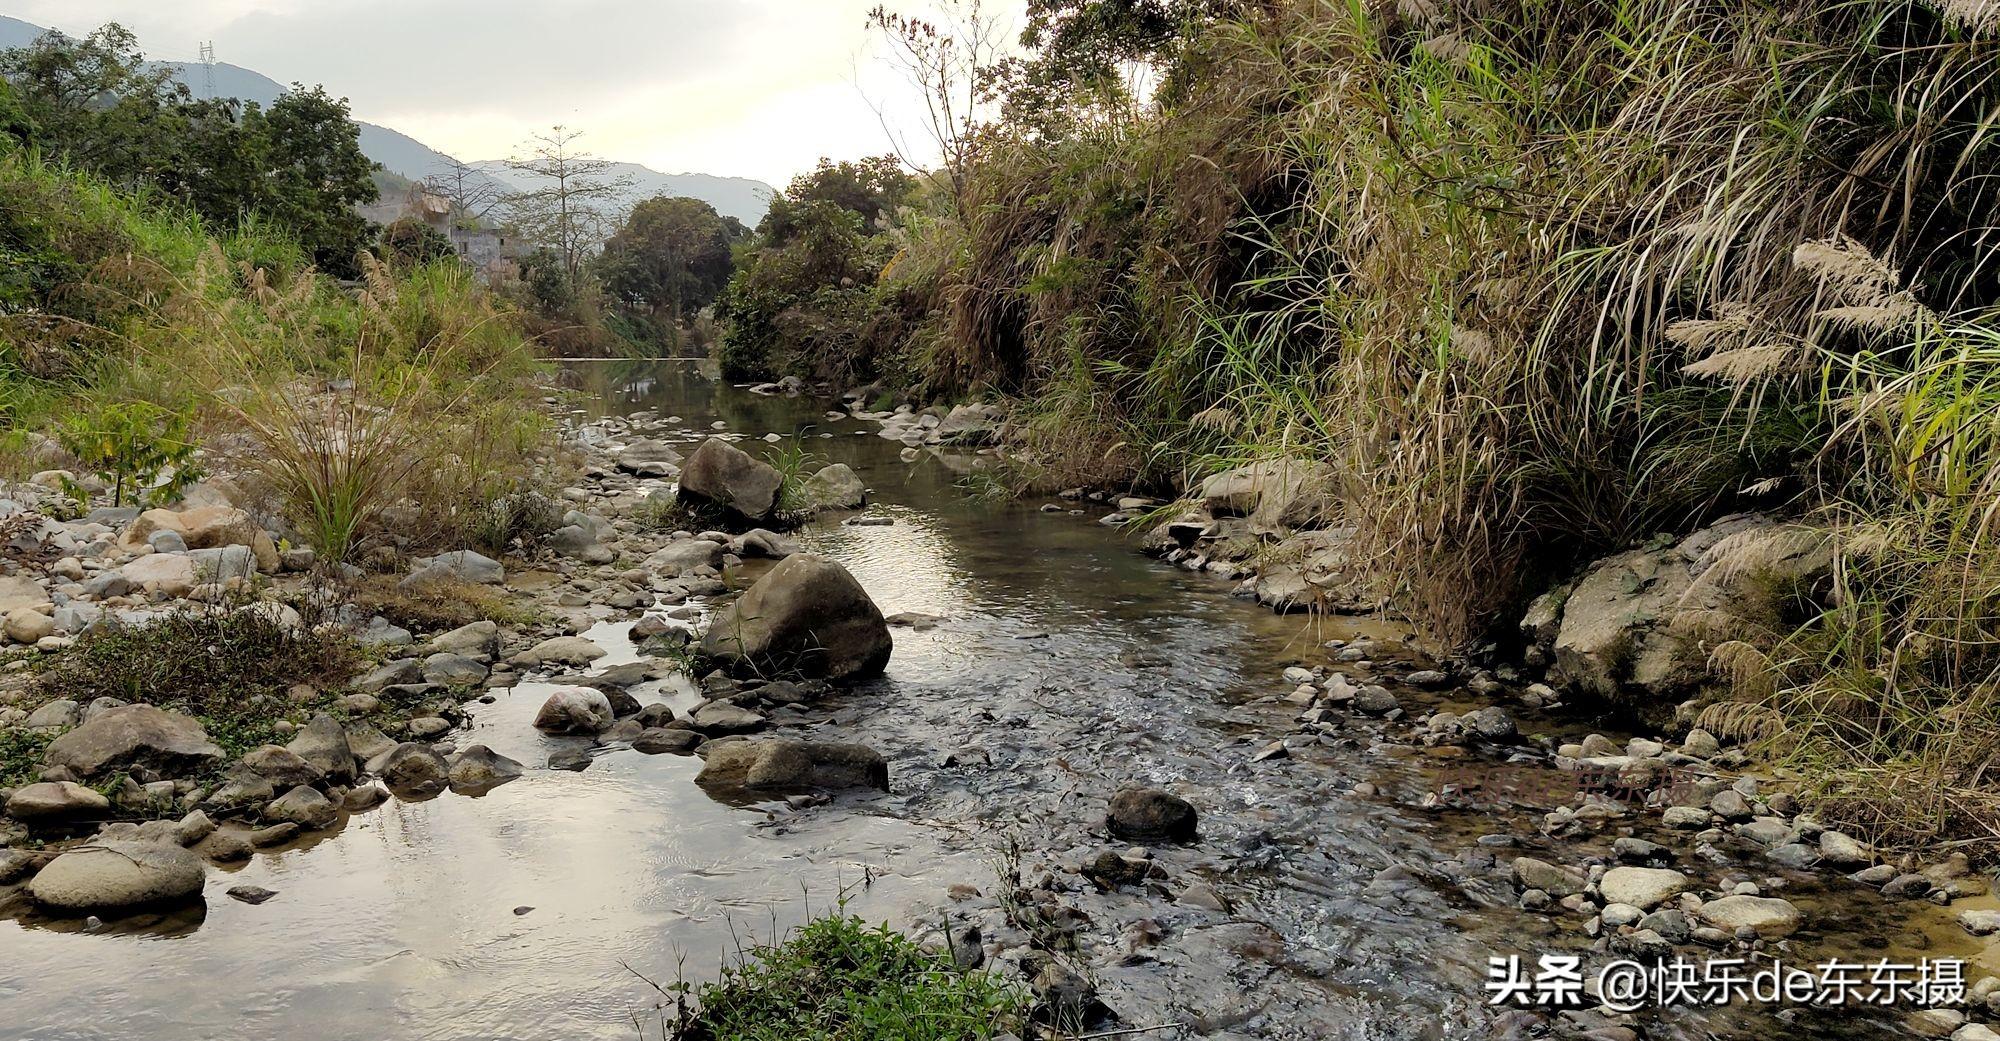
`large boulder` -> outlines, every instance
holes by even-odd
[[[41,827],[67,825],[105,817],[110,811],[110,802],[104,795],[93,789],[69,781],[32,783],[15,790],[5,801],[5,811],[8,816],[29,825]]]
[[[269,534],[246,512],[224,503],[193,506],[179,512],[163,509],[146,509],[120,534],[119,545],[128,551],[152,544],[155,535],[171,533],[188,549],[203,550],[236,546],[245,547],[257,570],[269,573],[278,569],[281,555]]]
[[[833,463],[822,468],[805,482],[803,492],[807,505],[816,510],[839,510],[860,508],[867,503],[867,490],[859,475],[846,463]]]
[[[523,765],[517,761],[494,752],[488,746],[475,744],[463,750],[449,760],[449,782],[454,791],[480,793],[521,776],[524,771]]]
[[[709,438],[688,458],[680,476],[679,493],[681,499],[694,505],[718,508],[733,516],[755,523],[767,522],[776,511],[779,492],[783,482],[782,475],[771,465],[756,459],[720,438]]]
[[[592,688],[579,686],[556,687],[549,695],[535,717],[534,727],[548,733],[593,735],[608,729],[615,721],[615,714],[606,693]]]
[[[679,471],[684,458],[673,447],[662,442],[651,440],[640,440],[632,443],[617,455],[616,464],[619,469],[643,477],[660,477],[673,478]]]
[[[806,787],[837,788],[865,787],[888,791],[888,763],[879,753],[861,744],[778,738],[720,741],[703,747],[707,757],[696,781],[704,786],[758,789],[781,789]]]
[[[1831,544],[1822,532],[1757,516],[1732,517],[1671,544],[1657,544],[1614,555],[1593,565],[1560,603],[1560,622],[1554,626],[1552,650],[1557,678],[1570,686],[1659,718],[1696,689],[1707,676],[1709,646],[1780,627],[1781,605],[1825,574],[1831,562]],[[1529,637],[1548,634],[1553,603],[1536,603],[1522,628]]]
[[[128,771],[143,780],[174,778],[196,773],[221,762],[225,752],[210,739],[199,722],[188,716],[142,704],[120,706],[96,714],[81,725],[53,740],[45,751],[44,760],[48,765],[68,768],[81,777],[94,778],[118,770]]]
[[[378,772],[382,780],[392,791],[407,795],[426,795],[439,793],[449,784],[449,766],[433,747],[421,742],[407,742],[398,745],[383,756]]]
[[[969,403],[955,406],[930,433],[929,441],[936,444],[959,445],[987,445],[998,442],[1004,412],[996,405],[985,403]]]
[[[1267,530],[1320,527],[1333,518],[1335,511],[1333,469],[1322,463],[1306,459],[1282,458],[1256,461],[1206,478],[1200,490],[1205,506],[1213,516],[1249,516],[1254,529]]]
[[[430,642],[429,649],[434,653],[456,653],[489,661],[497,656],[502,645],[498,624],[490,620],[479,620],[438,636]]]
[[[206,878],[202,862],[195,854],[179,846],[163,843],[119,840],[95,842],[58,855],[28,884],[29,895],[41,906],[52,911],[77,914],[134,909],[187,899],[199,893]]]
[[[341,723],[332,716],[322,713],[315,717],[292,738],[285,748],[320,771],[328,783],[351,784],[356,777],[356,754]]]
[[[720,543],[700,538],[684,538],[670,543],[649,555],[644,562],[647,569],[668,577],[676,577],[700,567],[721,568],[725,549]]]
[[[838,564],[813,554],[795,554],[780,562],[716,616],[703,638],[701,651],[736,672],[775,677],[794,675],[838,681],[881,672],[889,660],[893,642],[883,614],[854,577]]]
[[[128,562],[119,569],[122,579],[127,583],[158,599],[172,599],[186,596],[198,581],[196,562],[184,553],[152,553]]]
[[[1186,842],[1194,840],[1197,834],[1198,816],[1196,809],[1184,799],[1159,789],[1143,787],[1127,787],[1115,793],[1109,803],[1106,824],[1111,833],[1119,837],[1143,842],[1162,841]]]
[[[457,550],[416,561],[414,570],[399,583],[399,589],[406,592],[421,592],[454,582],[469,584],[499,585],[505,581],[505,570],[501,563],[472,550]]]

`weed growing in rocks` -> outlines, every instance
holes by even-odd
[[[37,779],[41,770],[44,750],[54,735],[50,733],[8,728],[0,730],[0,787],[12,787],[31,782]]]
[[[886,926],[872,927],[857,918],[838,912],[813,920],[783,940],[755,947],[696,993],[699,1011],[663,1028],[663,1035],[678,1041],[789,1041],[808,1037],[830,1041],[976,1041],[1018,1028],[1028,1009],[1027,993],[997,976],[956,968],[948,954],[933,952]]]
[[[67,698],[83,705],[103,696],[183,712],[200,719],[216,742],[235,755],[273,739],[272,722],[292,712],[316,708],[355,671],[362,659],[356,644],[333,628],[291,623],[256,605],[227,603],[173,612],[141,626],[110,622],[55,656],[34,682],[32,701],[40,703]],[[304,703],[292,700],[290,690],[303,683],[318,692]]]

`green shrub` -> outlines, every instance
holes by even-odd
[[[920,1041],[980,1041],[1020,1028],[1028,1008],[1024,990],[991,974],[958,968],[948,955],[930,952],[886,926],[871,928],[855,917],[838,914],[814,919],[783,941],[753,948],[746,959],[725,969],[718,981],[700,987],[695,997],[699,1010],[675,1026],[675,1041]]]
[[[193,458],[195,447],[190,436],[190,413],[171,412],[146,402],[105,402],[63,418],[57,428],[57,441],[87,469],[112,485],[113,506],[124,506],[128,500],[150,506],[177,501],[185,488],[201,477],[201,469]],[[78,485],[69,491],[81,503],[87,502],[88,494]]]

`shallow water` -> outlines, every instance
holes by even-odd
[[[1249,753],[1284,730],[1288,712],[1245,703],[1283,690],[1284,665],[1324,660],[1319,644],[1356,624],[1279,617],[1228,596],[1227,585],[1146,559],[1090,517],[973,501],[958,486],[969,460],[926,452],[909,462],[868,423],[825,418],[823,402],[759,396],[708,382],[688,363],[574,365],[585,419],[648,408],[682,418],[680,440],[698,441],[718,419],[734,434],[801,433],[816,456],[856,467],[889,527],[851,527],[823,517],[796,537],[848,567],[887,613],[919,611],[944,617],[934,630],[899,629],[888,675],[813,711],[814,730],[873,743],[891,759],[893,790],[803,810],[718,803],[693,784],[698,759],[605,750],[585,772],[538,769],[563,744],[528,725],[546,684],[496,692],[457,744],[484,743],[531,766],[528,776],[481,796],[390,803],[309,841],[209,875],[205,912],[84,931],[75,923],[0,921],[0,1038],[629,1038],[657,996],[641,978],[705,977],[724,954],[843,896],[861,916],[906,925],[939,922],[956,882],[993,894],[1006,841],[1075,861],[1106,845],[1086,832],[1118,785],[1139,780],[1187,793],[1204,811],[1201,844],[1157,853],[1176,879],[1205,875],[1236,905],[1228,915],[1180,907],[1139,891],[1076,894],[1097,935],[1113,937],[1131,920],[1153,918],[1174,937],[1141,960],[1099,966],[1103,994],[1141,1024],[1186,1017],[1241,1037],[1492,1037],[1480,991],[1487,956],[1578,942],[1511,908],[1512,890],[1493,884],[1471,839],[1487,831],[1533,836],[1531,807],[1439,812],[1417,808],[1452,761],[1356,736],[1253,767]],[[1649,1037],[1765,1036],[1764,1024],[1681,1015],[1653,1024]],[[614,650],[600,668],[637,658],[619,623],[606,622],[587,634]],[[641,701],[693,702],[685,681],[635,690]],[[223,896],[244,882],[279,891],[260,907]],[[1843,1036],[1830,1021],[1786,1028],[1797,1036]],[[1376,798],[1350,794],[1365,779],[1383,788]]]

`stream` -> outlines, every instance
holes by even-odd
[[[1144,783],[1186,795],[1203,813],[1200,842],[1153,852],[1173,880],[1207,880],[1230,909],[1188,907],[1149,887],[1074,891],[1101,997],[1136,1027],[1179,1020],[1203,1027],[1139,1037],[1475,1039],[1507,1035],[1482,994],[1489,955],[1587,946],[1587,940],[1519,907],[1493,862],[1510,845],[1559,860],[1603,839],[1547,840],[1534,829],[1543,808],[1501,800],[1441,811],[1423,800],[1476,753],[1411,747],[1364,725],[1260,763],[1252,754],[1288,730],[1286,666],[1327,664],[1326,640],[1399,637],[1381,621],[1277,615],[1231,596],[1228,583],[1148,559],[1115,530],[1034,499],[997,504],[970,497],[961,485],[972,456],[911,452],[811,397],[761,396],[711,381],[694,363],[571,364],[582,393],[576,423],[648,409],[682,420],[663,440],[697,443],[720,421],[733,435],[796,434],[817,458],[850,464],[872,489],[868,514],[894,523],[856,527],[828,514],[793,537],[850,570],[886,613],[922,612],[942,619],[933,629],[898,628],[887,674],[812,708],[807,733],[870,743],[891,761],[891,794],[845,793],[820,806],[722,803],[694,785],[699,759],[602,748],[583,772],[543,768],[571,739],[542,736],[530,724],[550,685],[526,682],[478,705],[459,746],[482,742],[531,770],[483,796],[389,803],[295,844],[210,873],[204,909],[102,925],[34,920],[0,921],[0,1039],[362,1038],[614,1039],[657,1028],[653,982],[706,979],[730,953],[844,899],[850,913],[912,929],[991,911],[1010,844],[1030,874],[1074,866],[1117,844],[1101,834],[1106,800],[1121,784]],[[1951,926],[1909,922],[1844,891],[1829,899],[1804,880],[1786,893],[1811,912],[1815,938],[1847,954],[1971,952]],[[1644,1037],[1872,1037],[1886,1028],[1862,1016],[1809,1013],[1787,1024],[1746,1009],[1653,1013]],[[596,669],[638,660],[623,613],[593,607],[601,621],[584,634],[612,651]],[[634,689],[639,700],[693,706],[696,689],[682,676]],[[1408,706],[1479,705],[1469,694],[1400,692]],[[1166,938],[1121,957],[1119,938],[1148,921]],[[1522,716],[1523,732],[1582,733],[1574,721]],[[257,907],[222,895],[241,883],[277,891]]]

